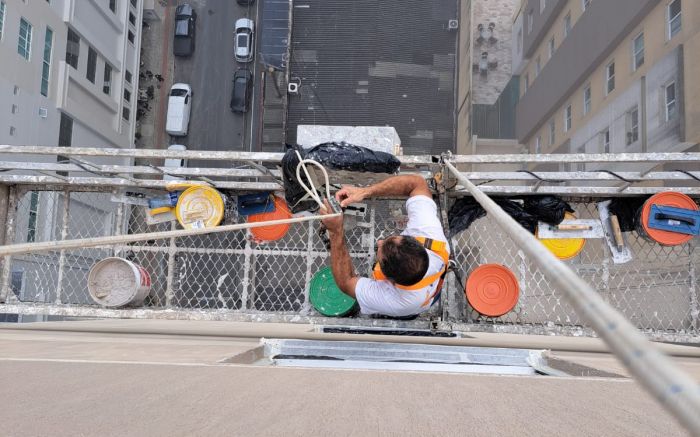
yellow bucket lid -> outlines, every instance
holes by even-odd
[[[192,186],[184,191],[179,197],[175,210],[175,214],[178,221],[184,229],[193,229],[218,226],[223,219],[224,215],[224,203],[223,198],[219,192],[213,188],[205,186]]]
[[[568,260],[578,255],[585,245],[586,240],[583,238],[550,239],[539,239],[541,243],[546,247],[558,258],[562,260]],[[575,215],[567,212],[565,215],[565,219],[576,219]]]

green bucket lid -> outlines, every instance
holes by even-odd
[[[324,267],[315,274],[310,283],[309,299],[314,308],[320,313],[325,316],[342,316],[346,315],[352,311],[356,304],[356,300],[343,293],[338,287],[335,282],[330,267]]]

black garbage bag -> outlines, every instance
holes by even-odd
[[[616,215],[622,232],[630,232],[635,230],[635,218],[639,210],[649,197],[647,196],[643,197],[622,197],[614,198],[608,206],[609,212],[612,215]]]
[[[478,202],[471,197],[464,197],[457,200],[452,206],[448,212],[449,232],[450,238],[469,227],[474,221],[486,215],[486,211],[481,206]]]
[[[300,145],[287,145],[287,150],[282,160],[283,178],[286,200],[293,213],[304,211],[315,211],[319,206],[312,200],[299,201],[307,194],[298,182],[296,176],[296,169],[299,162],[296,151],[305,159],[312,159],[318,162],[328,169],[380,173],[396,173],[401,163],[396,157],[388,153],[380,152],[343,142],[331,142],[318,145],[306,151]],[[301,176],[305,185],[310,186],[302,171]],[[325,196],[324,192],[321,197]]]
[[[553,225],[559,225],[564,219],[566,211],[572,213],[575,212],[570,205],[559,197],[552,195],[544,195],[542,196],[529,196],[524,198],[523,208],[528,213],[536,217],[540,221]]]
[[[485,211],[477,201],[470,197],[465,197],[457,200],[448,213],[448,219],[450,228],[449,233],[451,237],[466,229],[476,220],[486,215]],[[494,198],[493,200],[507,213],[526,229],[534,234],[536,230],[538,218],[526,211],[519,203],[509,199],[503,198]]]

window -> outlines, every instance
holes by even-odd
[[[19,35],[18,40],[18,54],[28,61],[30,58],[31,50],[32,28],[31,24],[23,18],[21,18],[20,23]]]
[[[136,24],[136,19],[135,15],[131,12],[129,12],[129,22],[133,25],[135,26]]]
[[[565,109],[564,112],[564,131],[567,132],[571,129],[572,125],[572,108],[570,103]]]
[[[58,144],[59,147],[71,147],[72,143],[72,136],[73,120],[68,116],[64,113],[61,113],[60,116],[59,131]]]
[[[539,55],[536,60],[535,69],[535,77],[539,76],[539,75],[541,71],[541,61]]]
[[[16,85],[14,85],[13,90],[13,95],[19,95],[20,91],[20,88]]]
[[[606,95],[612,92],[615,88],[615,65],[614,61],[606,65]]]
[[[548,44],[548,52],[549,58],[550,60],[553,56],[555,49],[555,40],[554,36],[552,36]]]
[[[128,32],[128,41],[133,44],[134,44],[135,37],[134,33],[130,30]]]
[[[126,82],[130,83],[131,85],[132,81],[132,73],[128,70],[126,70],[125,73],[125,78]]]
[[[66,57],[65,59],[67,64],[71,65],[74,69],[78,68],[79,53],[80,45],[80,38],[72,29],[68,29],[67,41],[66,50]]]
[[[527,19],[527,32],[528,34],[532,32],[533,29],[534,13],[532,9],[528,12]]]
[[[634,143],[638,140],[639,134],[638,108],[636,107],[627,113],[627,118],[626,122],[627,126],[626,141],[626,145],[630,145]]]
[[[51,62],[52,48],[53,33],[51,29],[47,27],[45,35],[45,42],[43,56],[43,61],[41,83],[41,89],[40,91],[43,96],[48,96],[49,84]]]
[[[540,14],[543,12],[546,7],[546,0],[540,0],[539,10]]]
[[[95,50],[91,47],[88,47],[87,69],[86,73],[86,77],[90,82],[95,83],[96,70],[97,54]]]
[[[565,16],[564,20],[563,33],[565,39],[569,34],[571,30],[571,14],[569,13]]]
[[[116,0],[109,0],[109,8],[112,12],[116,12]]]
[[[123,107],[122,115],[124,120],[128,121],[130,116],[130,109],[127,107]]]
[[[103,93],[107,95],[111,95],[111,86],[112,68],[109,64],[105,63],[104,69],[103,80]]]
[[[632,48],[632,56],[633,58],[632,63],[633,67],[633,71],[635,71],[644,64],[644,35],[645,34],[641,33],[633,39]]]
[[[130,2],[133,7],[137,7],[137,0],[130,0]]]
[[[0,40],[2,40],[3,34],[4,25],[5,13],[6,6],[4,1],[3,1],[1,2],[0,3]]]
[[[525,83],[524,90],[527,91],[529,87],[529,73],[526,73],[525,76]]]
[[[668,38],[670,39],[674,37],[681,29],[681,0],[674,0],[669,3],[667,8],[668,28]]]
[[[608,128],[605,129],[605,130],[600,133],[600,139],[601,149],[603,153],[610,153],[610,132]]]
[[[125,101],[130,102],[131,94],[130,90],[124,89],[124,93],[123,94],[124,100],[127,100]]]
[[[591,90],[590,85],[587,85],[583,92],[583,114],[585,115],[589,113],[591,109]]]
[[[11,109],[11,114],[17,114],[19,111],[19,109],[17,105],[16,104],[12,104]]]
[[[555,123],[554,119],[553,119],[549,121],[549,146],[553,146],[555,142]]]
[[[677,112],[675,83],[673,82],[664,87],[665,101],[665,116],[666,122],[674,118]]]
[[[590,4],[591,0],[582,0],[582,11],[584,11],[585,12]]]
[[[37,223],[39,204],[39,193],[36,191],[32,191],[30,195],[30,200],[28,216],[28,228],[26,240],[28,242],[36,242]]]
[[[536,138],[535,145],[535,154],[540,154],[541,152],[541,136],[539,136]]]
[[[16,132],[16,128],[14,126],[10,126],[9,133],[10,136],[14,136]]]

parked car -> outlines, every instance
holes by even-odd
[[[236,21],[235,26],[235,59],[239,62],[250,62],[253,58],[253,52],[254,24],[253,20],[246,18],[241,18]]]
[[[177,7],[175,15],[174,38],[173,51],[175,56],[191,56],[194,51],[195,45],[195,33],[196,13],[192,6],[188,4],[182,4]]]
[[[255,0],[237,0],[237,3],[241,5],[250,5],[254,4]]]
[[[172,86],[168,102],[167,118],[166,125],[166,132],[173,136],[187,136],[191,109],[191,104],[192,92],[191,87],[187,84],[181,83],[177,83]]]
[[[248,69],[242,68],[235,72],[233,80],[233,87],[230,105],[232,111],[235,112],[244,113],[248,111],[252,82],[252,74]]]
[[[163,166],[168,169],[176,169],[181,168],[186,166],[185,160],[178,158],[165,158]],[[187,150],[186,145],[174,144],[167,147],[167,149],[170,151],[182,152]],[[163,180],[168,181],[182,180],[182,177],[174,176],[167,174],[163,176]]]

